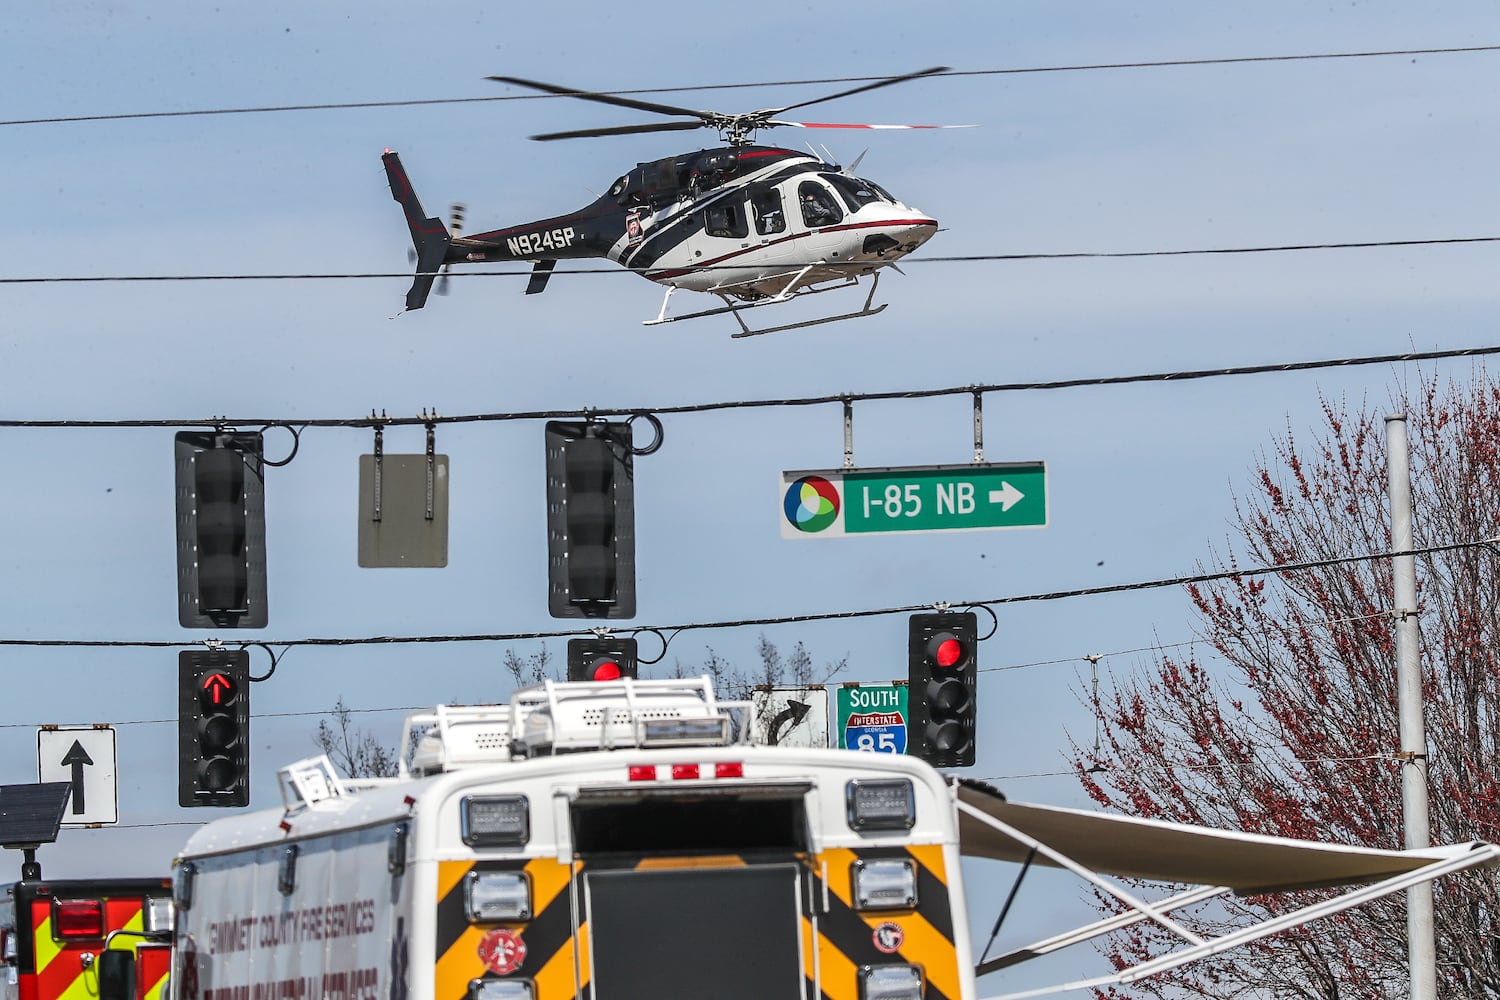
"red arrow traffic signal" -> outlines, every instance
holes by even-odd
[[[216,650],[182,652],[179,656],[179,805],[184,806],[241,806],[248,805],[249,731],[249,654],[245,651]]]
[[[222,672],[216,672],[203,679],[202,685],[202,695],[205,708],[223,707],[232,703],[237,689],[236,683]]]

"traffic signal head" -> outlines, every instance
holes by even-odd
[[[974,612],[912,615],[909,623],[908,752],[940,767],[969,766],[975,762],[977,643],[977,618]]]
[[[635,568],[632,435],[629,423],[604,421],[570,422],[550,421],[546,427],[547,497],[549,545],[549,614],[561,618],[631,618],[635,616]]]
[[[206,628],[240,627],[259,628],[267,625],[262,435],[257,432],[183,432],[175,435],[179,618],[182,626]]]
[[[179,804],[184,807],[203,806],[245,806],[249,799],[249,652],[216,649],[204,651],[185,651],[179,654]]]
[[[637,643],[635,638],[614,637],[589,639],[585,638],[570,639],[568,643],[568,671],[567,676],[569,681],[604,681],[617,680],[623,677],[636,678],[638,674]]]

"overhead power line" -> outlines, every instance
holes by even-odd
[[[649,406],[591,407],[584,409],[516,411],[444,416],[435,413],[406,417],[382,414],[351,418],[290,419],[273,417],[153,418],[117,419],[0,419],[0,428],[96,429],[101,428],[263,427],[310,428],[362,428],[561,419],[631,414],[669,415],[766,408],[799,407],[860,402],[925,399],[961,395],[971,396],[1024,391],[1042,391],[1149,383],[1182,382],[1218,378],[1460,358],[1476,358],[1500,354],[1500,345],[1242,366],[1006,383],[982,383],[948,387],[834,394],[808,397],[779,398]]]
[[[1500,45],[1474,46],[1185,59],[999,68],[976,70],[953,70],[932,76],[975,77],[1117,70],[1196,67],[1325,60],[1499,52]],[[523,94],[476,97],[311,103],[46,117],[0,120],[0,126],[73,123],[338,110],[427,106],[510,101],[556,100],[568,96],[552,94]],[[774,87],[825,85],[873,82],[886,78],[861,76],[623,89],[594,92],[609,96],[651,95]]]
[[[936,607],[996,607],[1184,586],[1232,579],[1277,575],[1327,567],[1496,546],[1500,541],[1499,536],[1471,541],[1440,544],[1409,549],[1242,568],[1141,581],[1066,590],[945,602],[941,605],[923,604],[663,625],[623,627],[614,631],[633,634],[660,635],[665,646],[684,632],[868,618],[929,611]],[[352,637],[312,637],[285,640],[249,639],[235,645],[266,648],[398,645],[502,642],[598,635],[592,628],[567,631]],[[202,645],[204,641],[158,640],[0,639],[0,647],[69,648],[186,648]]]
[[[1039,260],[1109,259],[1258,254],[1336,250],[1500,243],[1500,236],[1476,236],[1271,245],[1236,247],[1099,251],[1030,252],[902,258],[902,265],[953,264]],[[0,277],[0,284],[74,284],[269,281],[307,281],[397,279],[412,280],[414,272],[282,273],[234,273],[187,275],[133,275]],[[662,267],[598,266],[555,271],[556,276],[648,274]],[[531,279],[532,268],[501,270],[471,270],[449,273],[446,277],[469,278],[494,277]],[[704,272],[744,270],[744,265],[688,265],[679,270]],[[782,263],[788,269],[810,263]],[[416,272],[437,275],[441,272]]]

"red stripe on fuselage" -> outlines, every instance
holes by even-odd
[[[775,241],[737,250],[717,258],[708,260],[697,266],[645,273],[645,277],[654,281],[675,277],[708,267],[717,266],[734,258],[807,237],[816,233],[846,231],[887,226],[929,226],[937,228],[937,221],[929,219],[912,219],[908,220],[887,220],[832,226],[793,234]],[[853,263],[869,263],[868,262],[824,262],[830,266]]]

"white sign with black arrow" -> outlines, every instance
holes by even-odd
[[[43,726],[37,733],[39,782],[68,782],[71,787],[70,800],[64,811],[62,823],[64,827],[118,823],[116,732],[108,726],[76,727]]]

